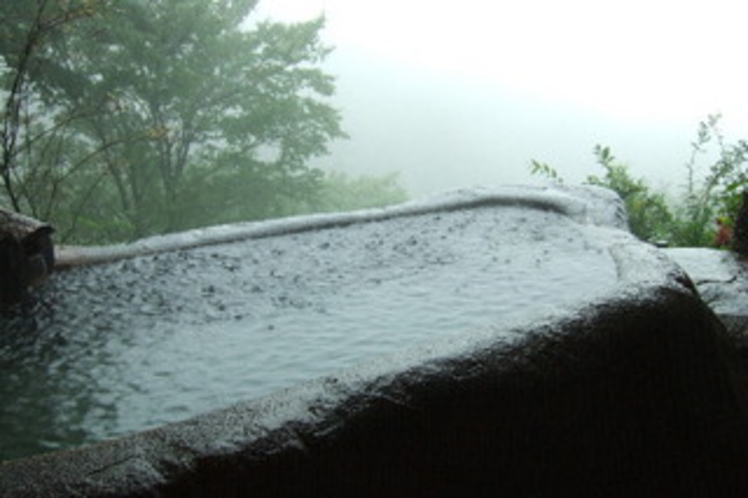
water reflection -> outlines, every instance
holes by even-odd
[[[102,365],[114,362],[111,353],[104,345],[111,340],[106,329],[99,326],[84,327],[80,320],[70,320],[66,327],[56,319],[54,306],[37,307],[35,315],[17,314],[0,318],[2,326],[0,337],[0,401],[0,428],[2,435],[0,458],[15,457],[80,445],[91,440],[91,427],[101,427],[105,430],[112,428],[111,421],[116,419],[117,404],[108,402],[100,389],[98,373]]]

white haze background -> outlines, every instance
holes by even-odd
[[[699,121],[719,112],[728,140],[748,137],[748,71],[745,67],[747,3],[721,0],[707,2],[642,0],[613,1],[557,0],[488,1],[394,0],[262,0],[255,17],[290,22],[325,16],[324,42],[336,48],[323,67],[337,78],[338,92],[333,101],[340,110],[351,139],[333,144],[332,154],[316,164],[354,174],[381,174],[399,170],[402,183],[414,195],[464,186],[533,182],[528,168],[531,158],[549,163],[570,181],[581,181],[589,174],[600,173],[591,151],[595,144],[609,145],[618,158],[629,164],[635,176],[646,176],[655,188],[679,189]],[[709,157],[700,162],[706,169]]]

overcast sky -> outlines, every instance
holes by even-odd
[[[528,163],[534,158],[551,164],[573,181],[596,172],[591,151],[595,143],[610,145],[617,157],[629,163],[636,174],[648,176],[655,187],[680,183],[698,122],[711,113],[721,112],[728,138],[748,138],[748,71],[744,67],[748,3],[719,0],[706,2],[642,0],[610,1],[558,0],[464,0],[460,2],[435,0],[262,0],[257,15],[283,21],[306,20],[324,13],[327,21],[323,40],[337,48],[324,67],[338,78],[338,94],[334,102],[342,110],[349,141],[334,145],[332,155],[321,163],[356,174],[401,171],[404,185],[415,195],[463,185],[529,182]]]

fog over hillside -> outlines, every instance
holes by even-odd
[[[352,138],[333,144],[330,156],[321,159],[317,164],[353,173],[374,174],[398,171],[405,186],[414,196],[455,187],[538,181],[528,173],[531,159],[549,163],[570,181],[582,181],[587,175],[598,173],[592,152],[595,144],[609,145],[620,159],[629,163],[634,173],[648,177],[655,186],[676,187],[682,179],[698,122],[688,123],[669,122],[651,123],[629,120],[617,120],[593,110],[540,98],[495,84],[405,66],[371,57],[367,59],[341,47],[331,57],[327,65],[331,73],[338,75],[338,92],[334,100],[343,113],[345,127]]]
[[[634,175],[646,177],[652,186],[674,190],[685,181],[685,166],[700,121],[720,112],[728,141],[748,137],[748,99],[743,98],[748,76],[737,64],[746,41],[741,21],[747,8],[736,2],[717,0],[711,3],[636,0],[616,2],[529,0],[525,2],[487,2],[467,0],[459,4],[438,0],[382,0],[373,4],[346,0],[266,0],[260,3],[256,17],[295,22],[325,15],[325,41],[335,48],[324,67],[339,79],[334,103],[341,109],[351,140],[333,145],[332,155],[316,163],[353,173],[400,172],[402,181],[413,195],[464,185],[530,182],[529,165],[532,158],[554,166],[568,181],[578,181],[598,172],[591,149],[597,144],[609,146],[618,159],[629,164]]]

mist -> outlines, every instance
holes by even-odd
[[[646,177],[656,188],[677,189],[685,174],[685,164],[689,157],[698,122],[651,122],[616,120],[592,109],[556,102],[499,85],[407,66],[357,53],[340,46],[327,63],[328,72],[337,76],[337,92],[334,101],[343,114],[343,126],[351,139],[332,143],[330,155],[318,160],[316,166],[358,174],[376,175],[398,171],[402,183],[414,197],[437,191],[465,187],[538,182],[529,172],[530,161],[534,159],[551,164],[569,182],[582,182],[588,175],[599,173],[591,150],[597,144],[610,146],[619,159],[629,164],[634,175]]]
[[[723,114],[722,126],[728,139],[742,138],[748,123],[748,108],[742,90],[747,82],[734,63],[744,41],[733,23],[744,13],[739,5],[718,1],[705,8],[689,4],[638,2],[606,4],[575,0],[562,5],[541,0],[525,4],[485,3],[467,0],[458,8],[443,2],[411,2],[404,4],[384,0],[375,6],[335,0],[310,0],[301,4],[292,0],[269,0],[260,4],[257,16],[292,22],[324,14],[326,42],[335,49],[325,64],[326,71],[338,78],[334,105],[340,109],[350,140],[333,144],[330,156],[317,161],[315,165],[356,174],[399,172],[402,183],[413,196],[455,187],[536,182],[528,170],[532,158],[550,164],[569,182],[581,182],[590,174],[600,173],[591,150],[597,144],[609,146],[618,159],[655,188],[675,191],[685,183],[686,168],[699,122],[716,113]]]

